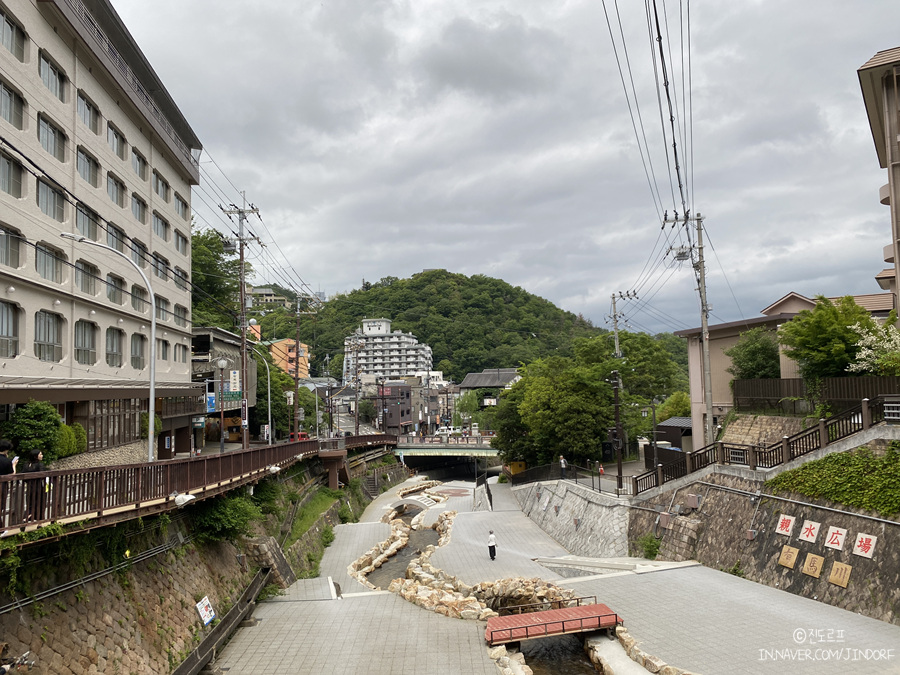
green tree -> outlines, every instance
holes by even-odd
[[[861,336],[856,344],[857,352],[854,362],[848,368],[849,372],[869,373],[880,376],[900,376],[900,333],[896,326],[897,314],[893,309],[884,325],[865,328],[860,325],[854,325],[854,330]]]
[[[775,332],[764,327],[756,327],[740,334],[738,341],[733,347],[724,351],[725,355],[731,359],[731,366],[725,369],[737,379],[764,379],[780,377],[780,362],[778,340]]]
[[[367,424],[371,424],[376,418],[377,414],[375,406],[370,399],[361,399],[359,403],[359,416],[361,421]]]
[[[224,240],[221,234],[212,229],[202,230],[195,227],[192,231],[191,252],[192,313],[194,326],[214,326],[233,331],[238,305],[240,286],[240,261],[236,254],[226,252]],[[250,278],[252,271],[249,263],[245,263],[245,275]]]
[[[54,406],[45,401],[31,400],[24,405],[16,407],[4,429],[4,434],[15,446],[19,454],[26,456],[37,451],[43,452],[45,461],[50,462],[58,458],[60,431],[62,419]]]
[[[690,397],[687,392],[676,392],[663,402],[657,409],[657,422],[661,422],[674,417],[691,417],[691,406]]]
[[[874,329],[874,321],[866,310],[855,303],[852,297],[846,296],[834,303],[823,296],[818,296],[814,309],[801,311],[798,315],[781,327],[779,337],[786,354],[798,363],[801,376],[807,381],[816,382],[823,378],[845,376],[849,365],[854,362],[859,348],[860,331]]]

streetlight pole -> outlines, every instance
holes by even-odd
[[[258,351],[255,347],[251,347],[255,353],[261,356],[267,372],[267,392],[268,418],[268,436],[267,440],[270,446],[272,443],[272,437],[273,433],[271,411],[271,381],[270,370],[267,361],[262,353]]]
[[[219,398],[220,404],[220,454],[223,454],[225,449],[225,435],[224,396],[224,370],[229,364],[225,358],[219,358],[216,365],[220,368],[220,394]]]
[[[148,425],[148,462],[152,463],[154,459],[155,431],[155,391],[156,369],[156,308],[155,295],[148,278],[136,263],[128,256],[114,248],[79,235],[63,232],[59,236],[80,243],[84,243],[110,251],[125,260],[137,271],[147,288],[150,297],[151,309],[150,318],[151,324],[150,343]]]

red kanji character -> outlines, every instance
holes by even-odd
[[[871,538],[867,537],[863,537],[861,536],[857,545],[857,546],[862,552],[867,553],[870,551],[872,544]]]
[[[815,537],[816,532],[816,528],[813,524],[809,524],[805,529],[804,531],[804,535],[808,537]]]
[[[779,524],[778,529],[780,530],[789,531],[791,524],[792,524],[790,518],[782,518]]]
[[[833,531],[829,540],[829,544],[838,546],[842,546],[841,534],[838,530]]]

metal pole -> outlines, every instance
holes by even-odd
[[[652,418],[653,428],[653,435],[652,439],[654,462],[654,470],[659,466],[658,458],[657,433],[657,428],[655,408],[655,401],[651,401]]]
[[[617,482],[617,489],[621,490],[623,485],[622,447],[622,434],[620,418],[620,403],[619,392],[620,380],[618,371],[614,371],[616,378],[614,385],[614,407],[615,413],[616,441],[617,471],[618,469]]]
[[[712,407],[713,407],[712,394],[708,320],[709,310],[707,299],[704,258],[703,253],[703,230],[702,225],[703,219],[700,213],[696,213],[695,219],[697,230],[697,243],[698,257],[695,267],[698,273],[699,290],[701,306],[701,337],[702,345],[704,393],[706,416],[705,428],[707,445],[715,441]]]
[[[267,398],[268,408],[268,442],[271,446],[273,433],[271,411],[271,384],[270,369],[264,356],[253,346],[252,350],[263,358],[263,362],[266,368],[267,374],[267,392],[268,400]]]
[[[220,444],[220,454],[223,454],[225,449],[225,427],[224,404],[224,368],[220,368]]]
[[[126,261],[137,271],[147,288],[150,297],[151,311],[150,319],[151,323],[150,344],[148,423],[148,462],[152,463],[154,459],[155,431],[155,391],[156,369],[156,305],[154,291],[147,277],[138,265],[128,256],[114,248],[88,238],[64,232],[59,235],[64,238],[71,239],[79,243],[84,243],[111,251]]]
[[[293,429],[295,442],[299,440],[299,368],[300,346],[300,298],[298,295],[296,311],[297,312],[296,321],[295,354],[294,400],[293,413]]]

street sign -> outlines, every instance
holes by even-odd
[[[229,387],[231,391],[238,391],[241,389],[240,374],[240,370],[230,370],[230,376]]]
[[[247,399],[241,399],[241,410],[242,428],[248,428],[248,410]]]
[[[299,408],[298,409],[298,419],[301,421],[305,421],[305,409],[301,407]]]

